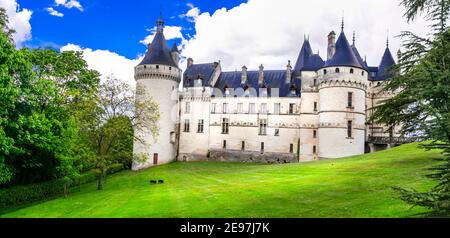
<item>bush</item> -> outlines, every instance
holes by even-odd
[[[120,163],[116,164],[114,164],[110,166],[109,167],[107,171],[107,174],[113,174],[118,172],[124,169],[124,165]]]

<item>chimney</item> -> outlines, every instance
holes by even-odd
[[[247,81],[247,67],[244,65],[242,68],[241,83],[242,85],[246,83]]]
[[[328,41],[327,58],[328,60],[332,58],[334,56],[336,49],[336,43],[335,41],[336,37],[336,33],[333,31],[331,31],[328,36]]]
[[[264,66],[261,64],[259,67],[259,71],[258,84],[261,85],[263,84],[264,78]]]
[[[288,63],[286,71],[286,81],[285,83],[287,84],[291,82],[292,74],[292,68],[290,60],[288,60]]]
[[[188,67],[192,66],[194,62],[192,58],[188,58],[187,63],[187,67]]]

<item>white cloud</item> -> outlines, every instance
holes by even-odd
[[[49,7],[45,9],[47,10],[45,11],[48,11],[50,15],[59,17],[63,17],[64,15],[63,13],[59,12],[51,7]]]
[[[75,0],[55,0],[55,5],[58,6],[63,6],[69,9],[74,8],[76,8],[81,11],[85,10],[83,8],[83,7],[79,1]]]
[[[83,58],[87,63],[90,69],[96,70],[102,74],[101,80],[105,80],[106,77],[113,74],[119,79],[127,83],[132,87],[135,88],[134,71],[134,67],[142,60],[142,56],[141,58],[132,60],[125,57],[121,56],[117,53],[106,50],[94,50],[87,48],[83,48],[77,45],[73,44],[68,44],[60,48],[60,52],[67,51],[79,51],[83,52]]]
[[[195,21],[198,17],[200,14],[200,10],[197,6],[196,8],[192,3],[188,3],[186,4],[190,9],[184,14],[179,15],[180,18],[185,18],[190,22],[195,22]]]
[[[356,31],[356,45],[362,56],[367,56],[369,65],[378,65],[384,51],[388,28],[390,37],[390,48],[395,58],[397,50],[401,47],[401,39],[393,38],[403,30],[410,30],[423,35],[427,32],[426,23],[422,20],[409,25],[403,17],[404,9],[399,6],[399,1],[385,0],[343,0],[339,1],[319,0],[312,1],[308,0],[251,0],[229,10],[223,8],[218,10],[211,14],[207,12],[200,13],[194,18],[196,35],[184,43],[182,57],[193,57],[195,62],[208,62],[221,60],[223,68],[227,70],[240,69],[244,64],[255,70],[262,62],[266,69],[284,69],[288,59],[295,63],[299,51],[303,43],[303,38],[305,34],[310,36],[310,41],[314,51],[320,50],[321,57],[326,59],[327,35],[332,29],[339,34],[342,10],[345,10],[345,32],[349,41],[351,41],[353,31]],[[196,7],[190,5],[191,10]]]
[[[4,8],[9,18],[9,27],[15,30],[17,32],[13,36],[14,41],[16,45],[20,47],[25,41],[30,40],[32,36],[31,31],[31,27],[30,20],[33,13],[30,9],[20,9],[20,8],[16,0],[0,0],[0,7]]]
[[[176,39],[180,39],[184,40],[184,38],[181,32],[182,28],[183,27],[175,26],[165,26],[164,31],[164,35],[166,39],[167,40]],[[141,40],[140,43],[147,45],[152,42],[153,39],[156,33],[156,27],[152,28],[154,29],[148,30],[150,33],[149,35],[144,38],[146,39]]]

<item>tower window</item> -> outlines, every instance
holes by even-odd
[[[259,135],[267,135],[267,120],[265,119],[260,119],[259,131]]]
[[[229,132],[229,119],[227,118],[223,118],[222,123],[222,134],[228,134]]]
[[[352,138],[352,122],[350,119],[347,123],[347,136],[348,138]]]
[[[156,65],[156,69],[159,69],[159,65]]]
[[[327,70],[325,68],[323,71],[324,76],[325,75],[327,74]]]
[[[317,102],[314,102],[314,112],[317,112],[318,110],[318,106]]]
[[[348,92],[348,104],[347,108],[353,108],[353,94],[352,92]]]
[[[185,119],[184,128],[184,132],[189,132],[190,130],[190,123],[189,119]]]
[[[350,74],[354,74],[354,69],[352,67],[350,70]]]
[[[263,141],[262,143],[261,141],[261,153],[265,153],[264,152],[265,147],[263,146],[265,146]]]
[[[363,70],[361,74],[363,77],[365,74]]]
[[[241,146],[241,150],[244,151],[245,149],[245,141],[242,141]]]
[[[204,131],[204,120],[199,120],[198,123],[198,128],[197,132],[199,133],[203,133]]]
[[[339,67],[338,69],[337,67],[335,70],[335,73],[339,73],[340,71]]]
[[[290,144],[290,151],[289,149],[290,153],[293,153],[294,149],[294,145],[292,144]]]
[[[315,86],[317,86],[317,79],[314,79],[313,84]]]
[[[289,114],[294,114],[295,105],[296,104],[293,103],[289,104]]]
[[[225,139],[223,142],[223,149],[226,149],[227,145],[227,141]]]
[[[313,147],[313,154],[316,154],[317,153],[317,149],[315,145]]]
[[[313,138],[317,138],[317,130],[313,130]]]

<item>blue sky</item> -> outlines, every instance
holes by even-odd
[[[113,0],[78,0],[83,8],[83,12],[75,8],[68,9],[61,5],[57,7],[54,0],[18,0],[20,7],[32,10],[33,14],[30,22],[32,26],[32,39],[24,45],[32,47],[44,47],[48,46],[58,48],[70,43],[95,49],[107,49],[131,59],[145,52],[146,48],[142,43],[138,43],[150,33],[146,30],[153,27],[161,8],[167,25],[182,26],[182,32],[185,37],[195,35],[194,23],[180,16],[190,10],[189,3],[197,7],[203,12],[213,12],[222,7],[231,8],[245,1],[239,0],[191,1],[174,0],[170,1],[147,1],[129,0],[125,1]],[[61,17],[53,16],[45,9],[52,7],[65,16]],[[182,40],[178,39],[178,44]]]

